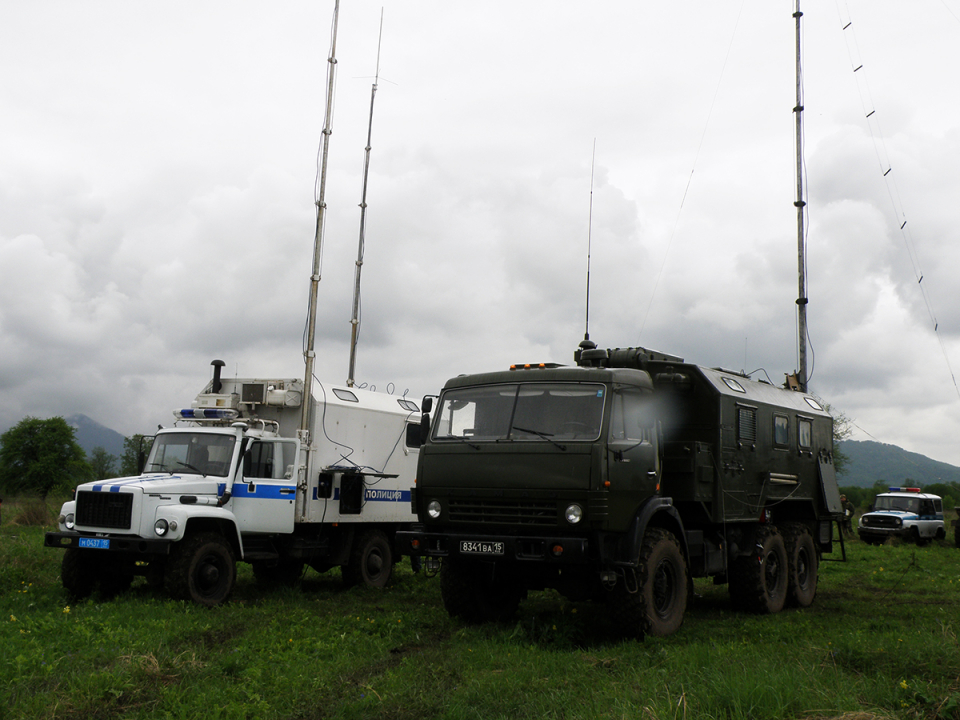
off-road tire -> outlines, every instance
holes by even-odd
[[[664,529],[653,527],[646,530],[639,554],[635,583],[632,577],[619,580],[610,597],[610,609],[615,626],[628,637],[665,636],[675,633],[681,626],[687,602],[688,584],[685,561],[678,541],[672,533]]]
[[[127,591],[132,584],[135,574],[134,560],[126,558],[118,557],[109,560],[98,568],[97,574],[100,584],[100,594],[106,598],[113,598]]]
[[[172,598],[190,600],[204,606],[212,607],[226,601],[233,589],[236,577],[236,565],[233,550],[225,538],[215,533],[202,533],[176,543],[166,564],[165,583],[168,592]]]
[[[297,585],[303,574],[304,564],[302,560],[281,559],[271,563],[267,561],[259,561],[251,563],[256,582],[264,585],[292,587]]]
[[[736,557],[731,563],[729,581],[729,590],[734,607],[739,610],[760,614],[770,614],[778,612],[783,608],[787,596],[788,580],[788,560],[783,538],[775,526],[759,526],[754,533],[749,555]]]
[[[470,623],[503,622],[510,620],[516,613],[524,592],[515,580],[507,576],[501,576],[487,565],[449,557],[443,559],[440,571],[441,596],[448,614]]]
[[[377,589],[381,589],[386,586],[391,577],[393,564],[393,555],[391,545],[386,535],[381,530],[368,530],[357,536],[356,541],[352,549],[348,563],[341,568],[342,578],[345,585],[349,587],[361,584]]]
[[[910,536],[910,540],[918,547],[923,547],[930,543],[930,538],[922,537],[918,528],[919,527],[915,526],[911,528]]]
[[[61,563],[61,582],[71,600],[80,600],[90,596],[93,592],[96,583],[95,566],[89,552],[75,548],[67,548]]]
[[[808,607],[813,604],[818,585],[819,553],[808,527],[801,523],[790,523],[783,526],[782,531],[787,557],[788,581],[787,604],[796,607]]]

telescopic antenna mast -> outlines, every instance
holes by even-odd
[[[355,273],[355,282],[352,319],[351,320],[351,342],[347,385],[352,388],[355,383],[355,376],[356,353],[359,334],[360,316],[360,284],[363,261],[365,238],[365,219],[367,206],[366,202],[370,161],[373,116],[375,96],[378,87],[380,50],[382,38],[383,10],[381,10],[380,32],[378,39],[378,47],[375,79],[372,85],[367,140],[365,152],[362,188],[360,223],[358,250]]]
[[[796,103],[794,109],[796,133],[796,159],[797,181],[795,205],[797,212],[798,246],[798,272],[799,290],[797,302],[798,322],[798,362],[799,366],[796,377],[798,388],[801,392],[806,392],[808,381],[807,354],[807,328],[806,307],[808,303],[806,284],[805,220],[804,211],[805,206],[803,180],[803,125],[802,121],[803,105],[801,51],[801,19],[803,14],[800,10],[800,0],[796,0],[794,14],[796,29]]]
[[[325,200],[326,173],[330,138],[332,131],[333,104],[336,70],[336,43],[339,7],[339,0],[335,0],[332,25],[330,53],[328,58],[326,107],[319,162],[316,200],[317,214],[312,271],[310,281],[309,303],[306,335],[304,348],[305,368],[304,393],[300,429],[301,439],[309,440],[310,417],[312,408],[312,390],[315,353],[316,318],[317,312],[318,288],[321,277],[323,238],[326,205]]]

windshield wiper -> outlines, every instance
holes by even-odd
[[[566,446],[559,443],[552,439],[552,435],[551,434],[531,429],[522,428],[517,426],[513,426],[512,430],[535,435],[551,443],[561,450],[566,451]]]
[[[179,460],[174,461],[184,467],[191,470],[205,478],[207,474],[192,465]]]
[[[173,470],[168,468],[162,463],[158,463],[154,462],[147,465],[145,469],[150,468],[150,469],[155,468],[162,472],[166,472],[169,474],[173,474]]]
[[[475,449],[480,450],[481,446],[468,440],[467,438],[461,436],[451,435],[449,434],[444,436],[439,436],[435,439],[440,440],[455,440],[466,444]]]

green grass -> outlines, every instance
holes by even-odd
[[[672,637],[623,642],[605,622],[603,605],[569,602],[554,593],[531,593],[511,625],[467,626],[449,619],[441,606],[438,580],[412,574],[404,561],[386,592],[342,588],[337,571],[322,576],[309,571],[298,590],[259,587],[243,564],[231,602],[214,610],[165,599],[138,580],[129,593],[108,601],[95,598],[69,607],[59,583],[60,550],[42,548],[42,528],[12,526],[5,508],[0,541],[0,718],[96,719],[133,718],[564,718],[960,718],[960,550],[945,543],[918,549],[910,545],[872,547],[849,542],[847,563],[823,562],[818,596],[812,608],[763,617],[733,613],[725,589],[700,580],[681,630]]]

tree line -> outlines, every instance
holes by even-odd
[[[44,500],[51,493],[71,492],[79,484],[95,480],[136,475],[140,472],[139,456],[149,451],[152,438],[137,434],[125,439],[123,454],[118,457],[109,453],[102,447],[95,447],[88,458],[77,442],[74,429],[61,417],[46,419],[27,417],[0,436],[0,492],[16,495],[35,495]]]

